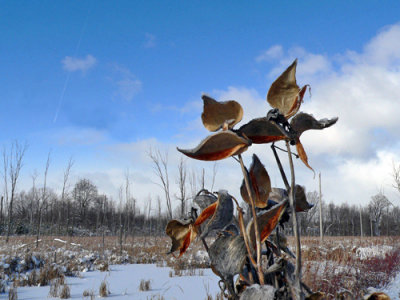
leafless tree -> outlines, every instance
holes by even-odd
[[[154,171],[160,182],[155,184],[160,186],[164,191],[167,208],[169,218],[172,219],[172,207],[171,202],[170,189],[168,169],[168,154],[166,151],[163,155],[158,149],[153,152],[152,148],[148,151],[148,155],[152,161],[153,165]]]
[[[74,199],[77,203],[79,207],[80,222],[84,225],[85,221],[86,212],[90,204],[97,196],[97,188],[90,180],[86,179],[81,179],[75,184],[73,192],[74,198]]]
[[[177,181],[179,189],[179,193],[180,194],[175,197],[180,201],[180,217],[183,218],[185,214],[185,206],[187,198],[186,193],[186,185],[187,171],[185,161],[183,157],[181,157],[178,167],[178,176]]]
[[[69,178],[71,169],[74,163],[72,157],[70,157],[66,168],[64,171],[63,176],[63,185],[61,195],[61,202],[62,208],[64,208],[66,197],[68,193],[68,187],[69,189],[68,182]],[[66,232],[68,232],[69,221],[70,201],[69,197],[67,197],[67,217],[66,228]],[[62,217],[61,212],[65,209],[59,209],[58,220],[58,232],[60,235],[61,227],[61,221]]]
[[[48,171],[50,164],[50,153],[49,151],[48,155],[45,168],[44,177],[43,187],[41,193],[41,197],[38,198],[38,212],[37,229],[36,244],[36,248],[39,245],[40,231],[42,220],[42,212],[43,208],[47,205],[47,179]]]
[[[10,191],[11,193],[9,201],[8,210],[8,221],[6,241],[8,244],[10,234],[12,230],[13,210],[13,204],[16,192],[16,188],[21,169],[23,165],[23,158],[27,148],[27,144],[21,145],[16,141],[11,145],[11,148],[9,152],[4,148],[3,151],[3,168],[4,172],[3,174],[5,185],[6,203],[8,200],[8,184],[10,184]]]
[[[384,209],[388,207],[390,203],[388,199],[383,193],[381,190],[379,193],[371,197],[371,201],[370,201],[368,206],[370,215],[371,225],[371,235],[373,234],[379,236],[380,234],[379,226],[381,222],[382,215],[384,211]]]

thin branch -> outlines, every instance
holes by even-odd
[[[273,152],[279,169],[281,174],[282,179],[285,185],[286,189],[289,193],[290,190],[290,187],[285,173],[282,166],[281,162],[277,153],[275,149],[276,145],[275,147],[274,142],[271,146],[271,148]]]

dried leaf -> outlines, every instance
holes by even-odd
[[[316,120],[312,115],[305,113],[301,112],[294,116],[290,123],[291,127],[297,132],[298,138],[305,130],[317,129],[319,130],[327,128],[333,125],[337,122],[338,118],[337,117],[330,119],[326,119]]]
[[[287,206],[288,202],[289,201],[285,200],[280,203],[272,207],[272,208],[261,214],[257,215],[258,226],[260,231],[261,243],[262,243],[266,240],[278,223]],[[252,244],[255,249],[256,245],[256,241],[254,229],[254,217],[249,223],[246,228],[247,235],[249,236],[250,244]]]
[[[215,241],[209,248],[209,253],[212,267],[216,273],[222,275],[223,278],[231,278],[235,275],[241,273],[242,269],[245,262],[247,253],[245,244],[242,236],[238,235],[230,236],[232,235],[220,235]]]
[[[200,145],[193,149],[186,150],[178,148],[178,151],[194,159],[210,161],[219,160],[235,155],[239,154],[245,151],[251,142],[243,138],[231,131],[222,131],[208,137],[201,142]]]
[[[261,118],[257,118],[252,120],[238,129],[238,133],[245,136],[250,139],[252,143],[259,144],[268,143],[284,139],[284,137],[279,129],[277,125],[270,121],[265,117]]]
[[[255,205],[259,208],[263,208],[267,206],[268,198],[269,194],[271,190],[271,184],[269,175],[265,168],[257,156],[253,153],[253,160],[248,174],[251,192],[252,197],[255,202]],[[245,180],[243,178],[242,184],[240,188],[241,196],[247,203],[251,204],[247,189],[245,184]]]
[[[297,58],[272,84],[268,92],[267,96],[267,100],[273,108],[278,108],[279,110],[287,119],[294,115],[298,111],[306,90],[307,86],[304,86],[301,90],[296,82],[296,76]]]
[[[203,112],[201,117],[202,117],[203,124],[207,130],[212,131],[216,131],[223,127],[225,123],[229,129],[239,122],[240,122],[243,116],[243,110],[240,104],[233,100],[228,101],[224,102],[219,102],[212,98],[204,94],[202,97],[204,104]]]
[[[197,230],[196,229],[191,221],[187,222],[178,220],[171,220],[167,225],[166,230],[166,234],[170,237],[172,241],[172,245],[169,253],[173,253],[179,249],[180,253],[179,257],[186,251],[192,241],[196,238],[197,234]]]
[[[306,153],[299,139],[298,139],[296,143],[296,149],[299,156],[303,163],[310,169],[315,173],[313,169],[309,164],[308,162],[308,158]]]
[[[233,203],[232,196],[228,194],[227,190],[219,190],[218,193],[218,201],[212,205],[217,205],[214,212],[211,218],[206,225],[202,234],[201,233],[201,238],[205,238],[211,231],[218,230],[222,229],[229,224],[230,224],[233,217]],[[204,214],[202,213],[198,219]],[[198,223],[196,219],[196,227]],[[200,224],[204,222],[203,220]]]

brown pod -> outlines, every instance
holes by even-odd
[[[220,102],[204,94],[202,97],[204,103],[203,112],[201,116],[203,124],[206,129],[210,131],[216,131],[225,126],[229,129],[239,122],[240,122],[243,116],[243,110],[240,104],[233,100],[228,101],[224,102]]]
[[[326,119],[326,118],[318,120],[317,120],[310,114],[309,114],[301,112],[294,116],[290,122],[291,127],[296,131],[298,137],[305,131],[314,129],[315,130],[321,130],[329,127],[333,125],[337,122],[338,118],[337,117],[330,119]]]
[[[276,124],[270,121],[265,117],[253,119],[246,124],[240,127],[237,131],[239,134],[245,136],[250,139],[252,143],[259,144],[268,143],[277,141],[281,140],[285,138],[280,130]]]
[[[197,234],[197,230],[193,224],[192,220],[188,221],[172,220],[166,225],[166,234],[170,237],[172,241],[172,245],[170,250],[168,254],[175,252],[179,249],[180,251],[179,257],[186,251],[192,241],[196,238]]]
[[[263,208],[267,206],[268,198],[269,194],[271,190],[271,184],[269,175],[264,166],[260,161],[257,155],[253,154],[253,158],[248,175],[250,186],[251,193],[252,197],[255,202],[256,207]],[[251,205],[251,203],[245,183],[245,181],[243,178],[242,184],[240,188],[241,195],[244,201]]]
[[[186,150],[177,148],[180,152],[192,158],[200,160],[211,161],[220,160],[244,152],[251,143],[250,141],[243,138],[239,136],[235,133],[231,131],[222,131],[210,136],[205,139],[195,148]]]
[[[297,58],[272,84],[268,92],[267,96],[267,100],[270,105],[274,108],[278,108],[279,110],[287,119],[291,117],[296,114],[299,109],[306,90],[307,89],[307,85],[300,89],[296,82],[296,76]]]

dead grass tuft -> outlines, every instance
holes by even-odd
[[[146,280],[142,279],[139,286],[139,291],[149,291],[151,289],[151,285],[150,280]]]
[[[69,299],[71,297],[70,293],[70,289],[68,285],[66,284],[65,283],[62,287],[59,297],[61,298],[59,299]]]
[[[102,297],[108,297],[108,296],[110,293],[108,286],[108,284],[106,280],[104,279],[101,284],[99,288],[99,296]]]

